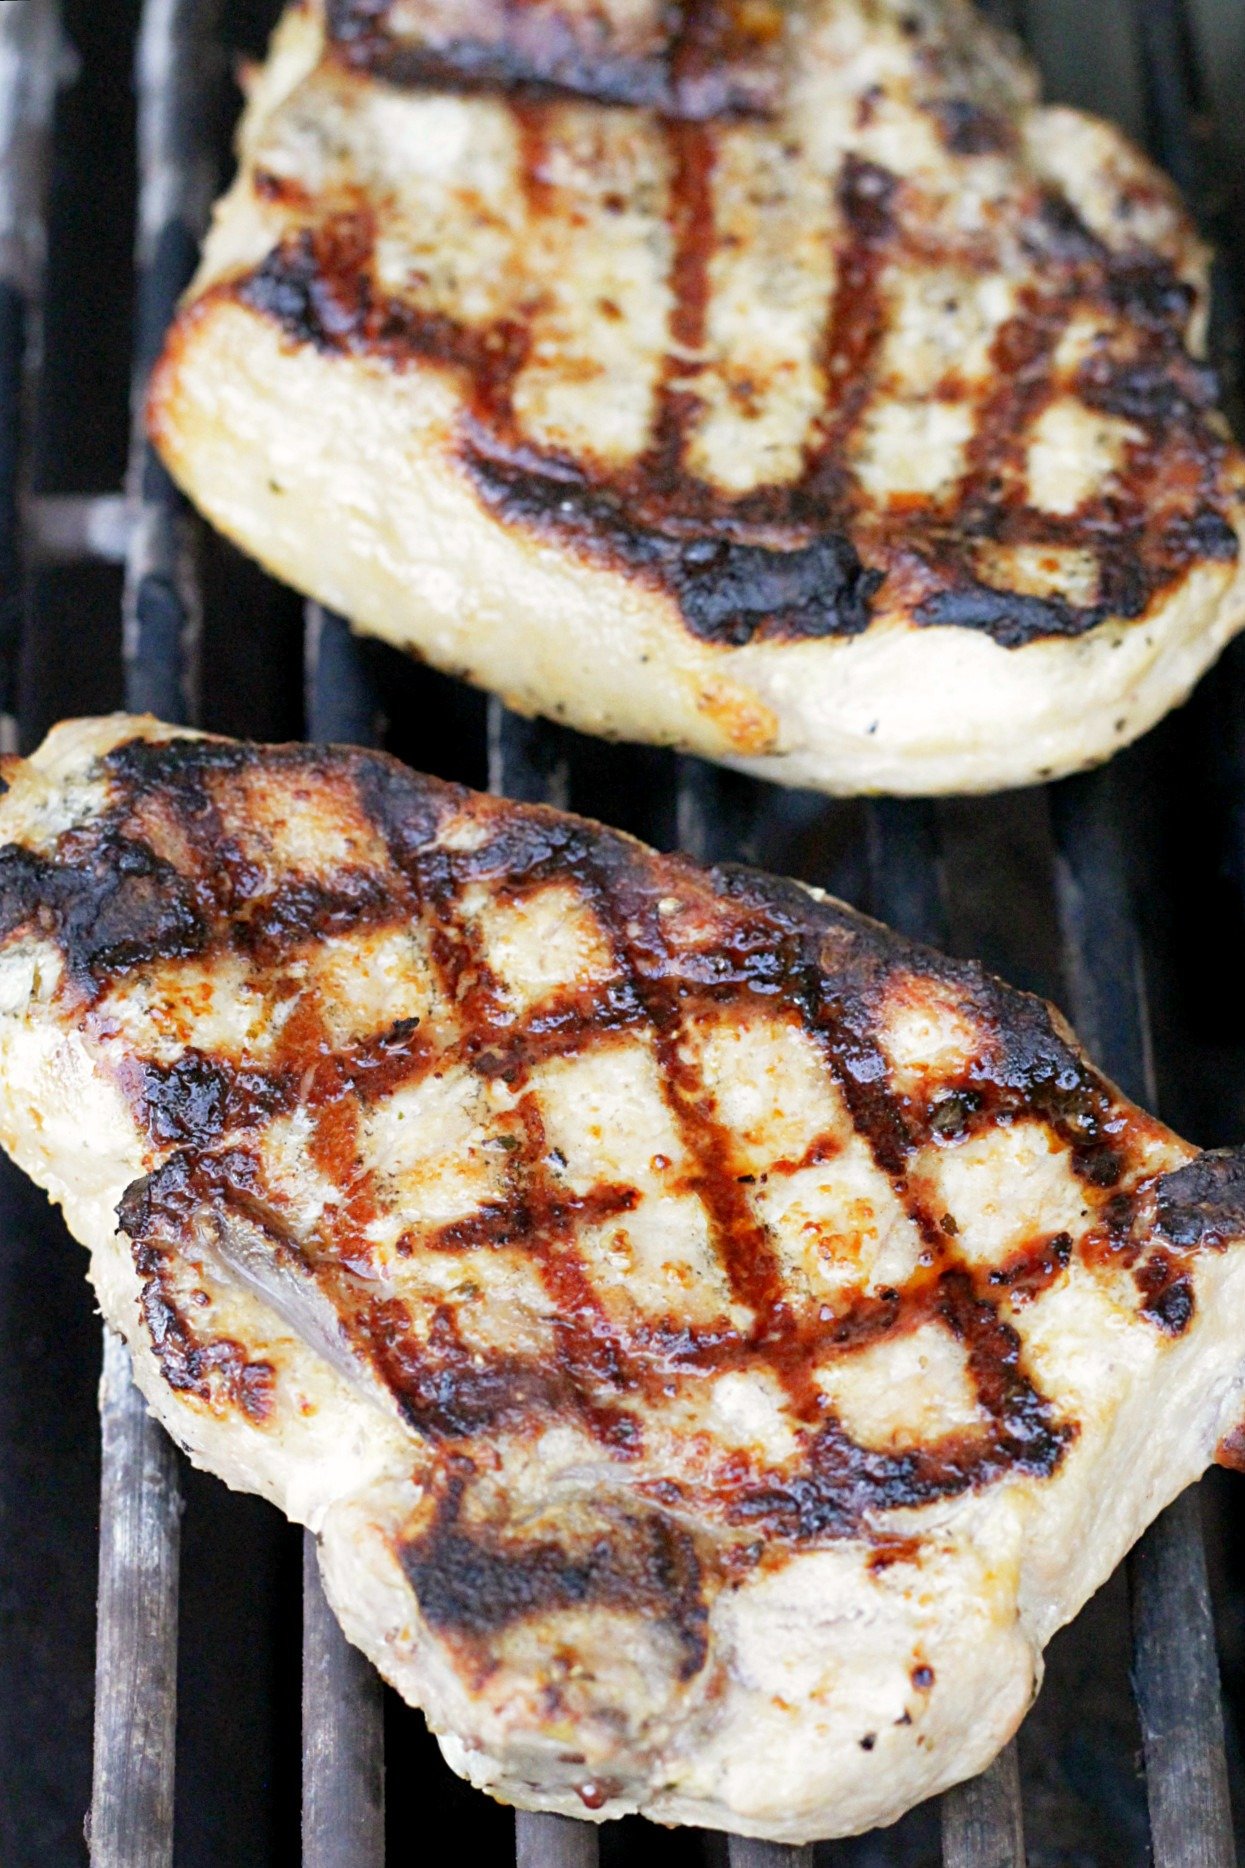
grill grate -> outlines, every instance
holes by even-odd
[[[134,417],[126,497],[32,496],[29,439],[39,361],[44,187],[56,74],[66,75],[55,0],[0,0],[0,746],[16,744],[18,672],[35,616],[22,594],[37,563],[124,561],[125,701],[178,721],[197,717],[203,592],[197,559],[201,534],[141,434],[142,388],[175,299],[188,280],[217,180],[215,94],[222,69],[221,0],[144,0],[138,46],[139,165]],[[172,1868],[180,1503],[178,1461],[133,1390],[125,1346],[108,1334],[101,1391],[102,1473],[94,1778],[89,1850],[94,1868]],[[1197,1494],[1188,1492],[1152,1527],[1129,1561],[1135,1680],[1155,1868],[1226,1868],[1234,1859],[1217,1660]],[[1089,1051],[1130,1095],[1155,1103],[1141,936],[1134,920],[1118,767],[1053,786],[1029,812],[1052,864],[1069,1008]],[[679,843],[695,855],[783,864],[778,853],[798,848],[811,822],[811,801],[670,755],[595,750],[564,730],[515,718],[493,701],[487,708],[487,780],[500,793],[611,813],[639,810],[660,823],[660,785],[674,781]],[[303,1562],[303,1857],[306,1868],[380,1868],[385,1855],[382,1689],[327,1610],[309,1537]],[[979,869],[994,863],[1000,821],[984,806],[881,801],[839,811],[840,838],[826,883],[853,879],[870,910],[916,937],[944,944],[962,907],[947,884],[949,833],[973,841]],[[1205,193],[1190,109],[1197,95],[1190,25],[1181,0],[1098,1],[1093,18],[1131,27],[1151,145],[1196,200]],[[392,662],[354,639],[342,620],[310,604],[305,615],[305,730],[312,739],[378,743]],[[945,1868],[1003,1868],[1025,1862],[1020,1768],[1014,1743],[984,1776],[941,1799]],[[596,1827],[556,1817],[520,1815],[516,1822],[517,1868],[596,1868],[601,1848]],[[1064,0],[997,0],[987,9],[1042,44],[1071,17]],[[730,1838],[730,1868],[812,1868],[813,1852]],[[1229,363],[1240,336],[1230,278],[1224,267],[1216,325]],[[997,930],[1012,911],[998,890],[985,913]],[[868,1861],[899,1860],[882,1839]]]

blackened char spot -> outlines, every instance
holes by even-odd
[[[348,45],[362,42],[381,31],[392,6],[392,0],[325,0],[325,20],[328,37],[335,42]]]
[[[148,1063],[142,1067],[140,1099],[148,1134],[157,1145],[184,1143],[204,1146],[220,1137],[228,1128],[253,1125],[276,1114],[288,1101],[289,1086],[261,1072],[210,1057],[190,1047],[171,1065]]]
[[[442,819],[466,803],[470,795],[464,788],[411,772],[393,759],[371,755],[358,755],[355,765],[355,782],[360,803],[370,823],[387,846],[392,862],[405,873],[409,871],[417,855],[433,841]]]
[[[621,503],[606,491],[587,488],[581,482],[499,462],[468,448],[464,459],[479,495],[499,519],[538,532],[559,534],[593,561],[620,564],[673,595],[690,630],[701,639],[739,646],[755,640],[857,635],[869,626],[871,601],[882,580],[881,573],[865,569],[851,541],[842,532],[824,535],[801,547],[781,549],[714,536],[683,537],[645,526],[627,517]]]
[[[118,1226],[136,1245],[169,1242],[184,1238],[198,1213],[232,1195],[244,1202],[254,1197],[257,1181],[255,1158],[243,1150],[233,1149],[214,1156],[198,1157],[190,1150],[177,1152],[158,1169],[130,1184],[117,1207]]]
[[[1192,1319],[1195,1306],[1193,1287],[1181,1259],[1160,1250],[1152,1253],[1132,1274],[1143,1297],[1142,1313],[1152,1319],[1166,1335],[1177,1336],[1182,1334]]]
[[[844,160],[837,191],[839,205],[858,242],[865,245],[879,245],[889,239],[895,230],[894,209],[900,178],[887,168],[849,152]]]
[[[246,915],[235,920],[233,932],[235,945],[251,954],[283,952],[293,945],[400,918],[402,909],[383,875],[369,869],[342,870],[329,883],[305,876],[291,876],[269,895],[248,902]]]
[[[350,324],[342,316],[337,298],[328,289],[322,255],[310,230],[277,246],[239,286],[240,301],[272,318],[291,339],[328,353],[341,349]]]
[[[402,1563],[426,1621],[441,1632],[481,1641],[528,1617],[575,1608],[610,1608],[666,1623],[682,1649],[678,1677],[688,1681],[703,1667],[707,1650],[704,1578],[692,1537],[663,1513],[631,1511],[600,1515],[599,1530],[571,1548],[550,1539],[523,1543],[500,1539],[490,1526],[463,1526],[459,1517],[463,1481],[452,1481],[431,1532],[403,1546]]]
[[[1245,1236],[1245,1149],[1205,1152],[1184,1167],[1162,1177],[1157,1186],[1157,1217],[1159,1227],[1173,1245],[1186,1249],[1201,1247],[1219,1248]]]
[[[969,156],[1005,152],[1015,145],[1015,132],[1007,118],[967,97],[940,99],[929,106],[936,120],[944,146],[953,154]]]
[[[651,107],[670,118],[696,121],[769,111],[779,103],[782,13],[777,6],[746,9],[716,0],[680,0],[665,8],[651,27],[620,21],[597,9],[567,14],[547,5],[497,7],[493,32],[486,17],[474,37],[428,20],[418,39],[388,30],[389,0],[330,0],[327,15],[330,40],[346,63],[401,86],[536,97],[570,94],[605,104]]]
[[[78,985],[105,983],[108,977],[157,960],[191,956],[204,948],[209,932],[191,884],[146,845],[105,831],[88,852],[71,862],[45,858],[15,844],[0,848],[0,939],[24,927],[54,936],[62,947],[69,972]]]
[[[412,1336],[410,1312],[399,1300],[376,1300],[358,1312],[353,1327],[412,1428],[425,1437],[440,1440],[461,1440],[514,1423],[535,1409],[549,1416],[574,1409],[576,1399],[564,1372],[555,1366],[544,1369],[525,1359],[498,1354],[485,1359],[461,1341],[451,1309],[436,1312],[427,1341],[421,1344]]]
[[[966,577],[963,581],[926,599],[914,610],[915,621],[924,626],[951,626],[974,629],[989,635],[1000,647],[1011,649],[1054,636],[1079,636],[1103,621],[1108,612],[1102,605],[1077,606],[1058,596],[1044,597],[997,589]],[[1137,614],[1136,609],[1124,614]]]
[[[1240,542],[1236,531],[1222,514],[1213,508],[1203,508],[1187,519],[1176,519],[1168,529],[1166,540],[1168,550],[1173,559],[1190,563],[1204,559],[1232,563],[1239,556]]]
[[[466,95],[498,93],[535,99],[585,95],[600,103],[659,108],[667,115],[692,117],[698,113],[680,108],[663,64],[655,59],[606,57],[590,60],[565,29],[550,33],[545,47],[520,49],[512,44],[458,38],[448,39],[438,46],[390,43],[369,65],[391,83],[412,88],[434,88]],[[355,53],[348,61],[356,66],[362,62]]]
[[[788,638],[860,634],[869,624],[871,599],[882,580],[881,573],[864,570],[854,547],[844,535],[828,535],[799,550],[783,551],[711,540],[695,540],[681,547],[678,573],[671,579],[683,614],[694,633],[703,639],[743,643],[758,635]]]
[[[1083,401],[1101,412],[1129,422],[1155,425],[1168,423],[1214,407],[1218,397],[1218,380],[1212,368],[1194,362],[1182,353],[1141,360],[1120,360],[1105,356],[1091,356],[1078,374],[1078,390]]]
[[[1034,227],[1029,239],[1037,257],[1063,265],[1107,264],[1110,258],[1109,249],[1091,230],[1068,198],[1055,188],[1044,191]]]
[[[1066,195],[1049,188],[1044,194],[1030,242],[1036,256],[1045,262],[1082,271],[1098,284],[1111,307],[1136,323],[1147,325],[1165,335],[1183,331],[1197,296],[1192,285],[1178,274],[1170,260],[1152,249],[1131,247],[1116,251],[1092,230]]]
[[[102,763],[116,778],[140,790],[152,787],[176,786],[180,795],[196,796],[205,804],[208,798],[202,782],[208,774],[235,774],[272,757],[274,749],[246,743],[184,735],[164,740],[135,739],[121,743],[106,754]],[[296,752],[307,754],[312,749],[298,748]]]
[[[1147,323],[1161,330],[1183,328],[1192,311],[1196,296],[1193,286],[1177,274],[1169,261],[1154,254],[1114,254],[1104,247],[1098,250],[1107,267],[1107,293],[1111,302],[1130,319]],[[1213,372],[1205,370],[1205,377],[1213,383]]]

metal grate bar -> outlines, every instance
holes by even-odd
[[[1133,1623],[1135,1688],[1142,1729],[1154,1868],[1230,1868],[1234,1857],[1217,1658],[1195,1490],[1173,1504],[1147,1531],[1128,1561]],[[1152,1107],[1156,1101],[1142,952],[1131,910],[1128,869],[1115,802],[1116,770],[1108,768],[1051,788],[1051,812],[1057,852],[1056,883],[1074,1024],[1091,1055],[1126,1094]]]
[[[144,428],[144,407],[149,375],[177,300],[193,273],[217,182],[210,108],[222,57],[216,31],[220,0],[145,0],[137,50],[138,129],[140,177],[137,250],[138,283],[132,405],[133,425],[128,488],[134,517],[127,554],[124,611],[127,701],[130,707],[179,723],[194,718],[200,605],[194,559],[197,524],[147,440]]]
[[[941,1800],[943,1868],[1024,1868],[1025,1844],[1017,1745],[1013,1740],[982,1775],[945,1793]]]
[[[564,741],[553,727],[509,712],[497,698],[490,697],[488,709],[488,780],[490,791],[519,801],[551,804],[563,809],[570,808],[570,774]],[[599,1832],[591,1822],[554,1814],[517,1810],[515,1814],[515,1868],[597,1868],[599,1857]]]
[[[138,309],[133,376],[133,415],[128,490],[134,516],[126,551],[126,697],[128,706],[180,722],[191,716],[192,624],[199,614],[188,520],[144,436],[142,411],[148,376],[178,295],[191,274],[215,183],[207,110],[208,78],[219,62],[214,35],[216,8],[202,0],[147,0],[141,20],[137,58],[139,168]],[[106,1331],[104,1380],[101,1387],[102,1471],[95,1742],[91,1824],[93,1868],[170,1868],[173,1856],[177,1668],[179,1488],[174,1450],[131,1383],[128,1352]]]
[[[55,495],[48,494],[29,497],[23,504],[26,551],[35,563],[73,563],[91,560],[122,565],[126,561],[133,525],[129,502],[120,494],[84,495],[69,494]]]
[[[1141,1540],[1129,1561],[1135,1688],[1145,1754],[1153,1859],[1157,1868],[1230,1868],[1235,1861],[1214,1623],[1208,1585],[1198,1489],[1192,1487],[1173,1503]]]
[[[55,0],[29,0],[29,4],[0,8],[0,751],[16,751],[16,681],[24,612],[22,528],[24,405],[40,347],[37,310],[46,240],[44,216],[48,141],[57,78],[63,64],[59,14]]]
[[[881,920],[907,937],[936,946],[946,945],[946,916],[942,893],[937,831],[933,806],[925,800],[877,799],[868,806],[866,837],[871,911]]]
[[[512,713],[495,697],[490,698],[488,710],[488,783],[492,792],[519,801],[549,804],[562,809],[570,809],[570,771],[564,743],[548,724]]]
[[[172,1868],[173,1838],[180,1501],[174,1444],[149,1415],[132,1379],[129,1353],[121,1337],[106,1329],[101,1387],[102,1465],[93,1788],[89,1827],[91,1868]]]
[[[324,1595],[314,1533],[305,1531],[303,1552],[302,1721],[302,1868],[382,1868],[385,1858],[384,1719],[383,1683],[371,1664],[345,1637]],[[377,695],[364,652],[343,619],[312,602],[305,609],[306,726],[309,739],[322,743],[373,745],[377,743]]]
[[[515,1811],[515,1846],[516,1868],[595,1868],[599,1858],[599,1836],[596,1826],[590,1822],[551,1813]]]
[[[813,1868],[814,1852],[812,1845],[798,1846],[784,1845],[758,1839],[730,1836],[728,1846],[730,1868]]]
[[[313,602],[305,606],[305,707],[308,738],[319,743],[375,746],[378,742],[378,698],[364,652],[344,619]]]
[[[324,1595],[315,1536],[309,1531],[304,1534],[303,1567],[302,1725],[303,1729],[302,1868],[381,1868],[385,1858],[383,1690],[378,1674],[363,1654],[346,1640]]]

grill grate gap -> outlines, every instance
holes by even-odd
[[[26,437],[42,345],[39,307],[45,261],[48,149],[57,81],[67,65],[55,0],[30,0],[30,4],[0,11],[0,753],[17,750],[16,686],[26,605],[25,554],[21,514],[29,494]]]

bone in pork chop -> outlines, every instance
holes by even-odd
[[[328,1592],[347,1632],[430,1721],[455,1769],[512,1803],[609,1817],[629,1811],[792,1840],[859,1830],[982,1768],[1018,1725],[1039,1680],[1041,1651],[1164,1504],[1200,1473],[1242,1417],[1245,1344],[1245,1156],[1199,1154],[1104,1083],[1048,1007],[791,882],[664,857],[596,824],[420,778],[373,752],[243,745],[120,717],[59,727],[30,761],[8,760],[0,822],[0,1137],[90,1248],[93,1283],[154,1410],[195,1460],[316,1529]]]

